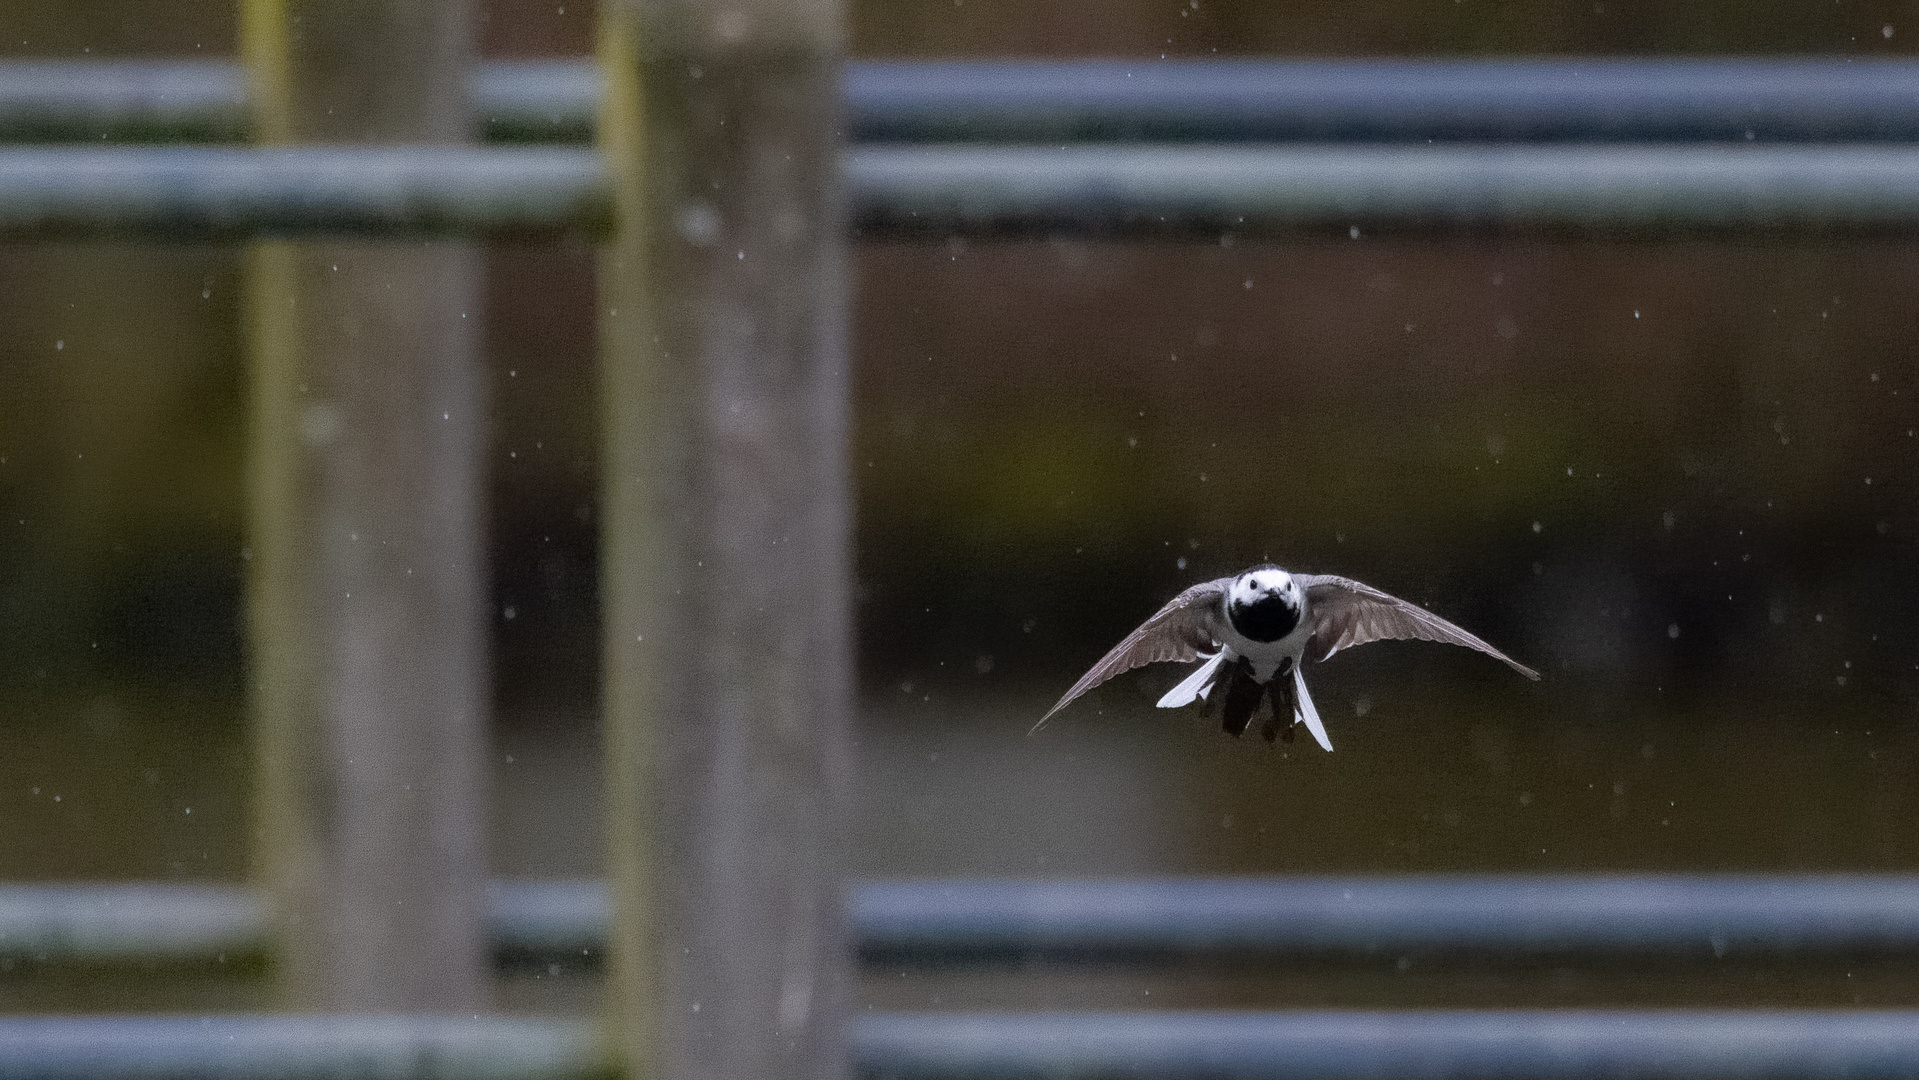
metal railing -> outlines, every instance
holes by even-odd
[[[599,157],[587,149],[553,147],[295,148],[124,147],[111,149],[54,147],[0,150],[0,234],[17,238],[104,235],[199,239],[235,239],[261,235],[336,233],[509,235],[604,230],[610,221],[609,198]]]
[[[855,1027],[855,1059],[868,1075],[904,1077],[1134,1077],[1254,1080],[1451,1080],[1455,1078],[1702,1078],[1843,1077],[1860,1080],[1911,1076],[1919,1054],[1919,1011],[1704,1010],[1700,1011],[1449,1010],[1388,1012],[1185,1013],[893,1016],[864,1019]]]
[[[1910,60],[1849,58],[1623,59],[849,62],[844,81],[848,138],[854,142],[1271,141],[1758,141],[1859,142],[1919,140],[1919,63]],[[0,61],[0,141],[163,138],[203,141],[242,141],[248,131],[248,91],[240,66],[222,61]],[[470,89],[477,128],[495,140],[585,140],[592,137],[600,87],[592,61],[490,62],[479,66]]]
[[[1919,147],[1713,146],[1184,147],[1109,145],[1065,147],[860,146],[849,150],[842,163],[851,218],[861,232],[1156,231],[1217,234],[1294,228],[1515,226],[1589,228],[1783,228],[1909,230],[1919,223]],[[598,156],[585,149],[512,147],[403,149],[77,148],[0,149],[0,236],[16,239],[104,235],[197,240],[324,233],[502,236],[603,232],[610,226],[610,197]]]
[[[613,1072],[594,1023],[488,1016],[482,1017],[225,1015],[202,1017],[0,1017],[0,1076],[12,1080],[358,1080],[586,1080]]]
[[[1919,212],[1919,126],[1919,63],[1883,61],[1611,61],[854,64],[847,75],[850,146],[843,160],[850,219],[861,232],[1152,231],[1215,233],[1335,227],[1470,227],[1911,230]],[[37,147],[0,150],[0,235],[16,238],[114,233],[190,239],[324,231],[483,234],[605,230],[610,196],[596,155],[586,150],[491,147],[427,151]],[[0,64],[0,136],[80,139],[140,135],[231,139],[243,137],[246,96],[240,70],[225,63],[37,63]],[[590,134],[598,80],[585,63],[490,64],[474,80],[476,117],[497,138]]]
[[[1041,1076],[1154,1077],[1170,1080],[1341,1080],[1386,1077],[1446,1080],[1503,1076],[1693,1078],[1845,1077],[1854,1080],[1909,1078],[1919,1057],[1919,1011],[1872,1010],[1826,1013],[1771,1010],[1659,1011],[1491,1010],[1410,1012],[1299,1011],[1282,1014],[1148,1013],[901,1015],[860,1017],[851,1028],[852,1059],[860,1074],[877,1077],[980,1078]],[[0,1018],[0,1076],[15,1080],[587,1080],[612,1071],[596,1026],[587,1022],[501,1018],[215,1016],[190,1018]]]
[[[1911,876],[1512,875],[1414,878],[1158,879],[1078,882],[940,881],[867,883],[854,888],[850,909],[857,950],[871,962],[953,964],[1086,956],[1141,963],[1244,950],[1371,955],[1413,950],[1561,953],[1653,952],[1697,959],[1760,954],[1881,954],[1919,951],[1919,879]],[[852,1030],[852,1056],[863,1075],[895,1077],[1151,1076],[1172,1078],[1549,1077],[1907,1077],[1919,1055],[1919,1011],[1493,1009],[1407,1012],[1306,1010],[1269,1013],[864,1014]],[[603,1075],[611,1068],[596,1025],[584,1022],[491,1018],[210,1016],[0,1019],[0,1076],[22,1080],[193,1077],[209,1080],[323,1080],[346,1076],[420,1080],[572,1080]],[[247,889],[215,884],[0,886],[0,954],[50,962],[147,962],[266,952],[272,926],[268,905]],[[596,955],[604,942],[608,902],[593,880],[495,883],[490,920],[501,955]]]
[[[1481,876],[1095,880],[1056,882],[936,880],[860,883],[849,893],[850,935],[860,956],[886,963],[1022,960],[1035,956],[1110,957],[1143,963],[1192,955],[1243,952],[1378,954],[1439,950],[1524,954],[1638,952],[1700,958],[1763,954],[1919,953],[1919,875],[1487,875]],[[44,962],[119,963],[265,953],[272,935],[272,914],[263,897],[239,885],[145,883],[0,885],[0,954]],[[575,956],[603,949],[609,916],[604,885],[591,880],[495,881],[489,894],[489,922],[496,949],[506,956]]]

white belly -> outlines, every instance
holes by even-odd
[[[1261,683],[1269,682],[1285,661],[1290,659],[1296,665],[1303,654],[1306,642],[1310,635],[1303,619],[1301,625],[1285,637],[1273,642],[1259,642],[1246,638],[1227,624],[1225,631],[1226,639],[1223,643],[1228,659],[1243,657],[1251,660],[1254,678]]]

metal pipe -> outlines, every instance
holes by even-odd
[[[235,1015],[204,1017],[8,1017],[0,1020],[0,1078],[7,1080],[389,1080],[595,1080],[610,1074],[594,1022],[491,1016],[297,1016]]]
[[[1133,880],[1054,882],[1009,881],[887,882],[862,885],[854,893],[855,938],[869,955],[939,957],[1034,952],[1171,954],[1241,950],[1376,953],[1432,949],[1521,951],[1667,951],[1722,956],[1730,952],[1904,950],[1919,947],[1919,878],[1892,875],[1770,876],[1589,875],[1491,875],[1487,876]]]
[[[853,1035],[861,1073],[905,1080],[1107,1077],[1152,1077],[1164,1080],[1355,1080],[1394,1077],[1410,1080],[1467,1080],[1471,1078],[1723,1078],[1729,1080],[1844,1077],[1853,1080],[1912,1077],[1919,1058],[1919,1011],[1750,1010],[1656,1011],[1515,1010],[1371,1012],[886,1015],[861,1017]]]
[[[1537,59],[1470,60],[1283,60],[855,62],[847,66],[844,88],[849,138],[858,141],[1329,141],[1333,140],[1904,141],[1919,139],[1919,63],[1905,59],[1793,58]],[[0,62],[0,140],[243,139],[248,129],[245,81],[237,65],[222,61],[27,61]],[[477,119],[490,138],[512,140],[590,139],[599,97],[599,73],[589,60],[483,63],[476,72],[470,94]]]
[[[305,148],[35,148],[0,150],[0,234],[15,237],[98,235],[199,239],[317,233],[441,234],[532,233],[603,229],[611,215],[599,157],[590,150],[557,148],[353,147]]]
[[[1521,952],[1638,951],[1708,956],[1786,952],[1919,951],[1919,877],[1904,875],[1605,875],[1575,876],[1491,875],[1446,877],[871,882],[852,887],[849,913],[852,935],[869,958],[943,960],[1043,953],[1120,955],[1145,959],[1244,950],[1370,954],[1433,949]],[[0,886],[0,956],[99,962],[196,957],[264,950],[272,915],[258,894],[237,885],[126,884]],[[494,881],[489,892],[489,923],[496,946],[509,954],[576,956],[603,948],[609,908],[603,884],[591,880]]]
[[[1105,232],[1217,233],[1354,226],[1627,229],[1763,228],[1905,230],[1919,223],[1919,147],[1066,147],[866,147],[854,149],[842,160],[853,220],[862,232],[950,233],[1076,229]],[[609,226],[609,197],[601,161],[592,151],[554,148],[325,148],[306,149],[47,148],[0,150],[0,235],[16,238],[100,235],[200,239],[325,232],[444,234],[602,232]]]
[[[1857,61],[1847,58],[1512,58],[1472,59],[869,62],[848,68],[847,99],[851,137],[857,140],[919,141],[1398,141],[1453,140],[1866,141],[1919,139],[1919,65],[1909,60]]]
[[[1524,1076],[1544,1078],[1909,1078],[1919,1057],[1919,1011],[1740,1010],[1660,1011],[1503,1010],[1495,1011],[866,1015],[852,1025],[852,1055],[859,1074],[917,1080],[1152,1076],[1180,1080],[1341,1080],[1389,1076],[1438,1080]],[[597,1023],[503,1017],[256,1016],[7,1018],[0,1021],[0,1078],[7,1080],[500,1080],[582,1080],[606,1075],[607,1062]]]
[[[205,884],[128,883],[8,885],[0,888],[0,955],[37,961],[126,962],[198,960],[222,955],[254,955],[262,951],[270,930],[270,913],[262,898],[253,891],[236,887]]]
[[[1904,229],[1919,221],[1919,147],[1711,146],[1108,146],[1061,147],[864,146],[847,155],[845,166],[856,226],[864,230],[931,233],[1081,230],[1203,233],[1362,226],[1609,228],[1813,228]]]
[[[0,141],[237,141],[245,138],[249,129],[247,84],[241,65],[227,61],[79,60],[9,60],[0,63]]]

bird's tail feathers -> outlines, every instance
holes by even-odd
[[[1304,681],[1301,668],[1296,665],[1292,673],[1297,712],[1299,720],[1304,723],[1319,745],[1327,752],[1334,750]]]
[[[1198,668],[1158,700],[1157,708],[1176,708],[1190,704],[1197,698],[1206,698],[1212,687],[1214,676],[1223,661],[1225,653],[1221,650],[1210,657]]]

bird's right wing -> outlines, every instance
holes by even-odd
[[[1040,720],[1041,724],[1079,696],[1116,675],[1153,662],[1187,662],[1198,658],[1201,652],[1215,648],[1218,621],[1217,602],[1231,585],[1231,577],[1198,584],[1179,594],[1098,661]]]

